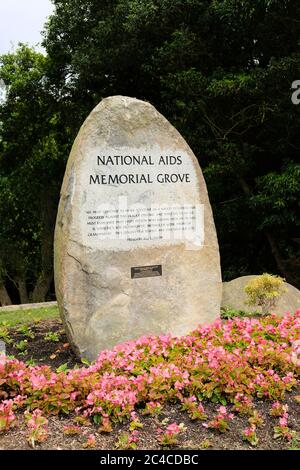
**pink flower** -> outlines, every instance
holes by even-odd
[[[222,415],[227,415],[227,408],[224,406],[220,406],[217,411]]]
[[[288,420],[288,407],[279,401],[284,394],[290,391],[297,385],[298,363],[295,359],[299,349],[300,327],[300,309],[294,314],[280,318],[275,316],[261,319],[237,318],[225,322],[218,321],[210,325],[200,326],[190,334],[179,338],[149,335],[117,346],[110,351],[102,351],[93,365],[56,374],[47,366],[28,366],[19,360],[0,357],[0,388],[6,393],[0,399],[0,426],[4,429],[13,422],[15,410],[32,406],[51,413],[75,413],[84,418],[93,418],[100,425],[108,419],[108,429],[111,423],[135,419],[137,409],[146,404],[145,413],[159,414],[164,404],[179,402],[192,419],[206,419],[202,404],[198,404],[198,397],[208,400],[227,397],[229,403],[233,403],[233,410],[239,413],[249,414],[253,409],[253,401],[256,396],[274,403],[269,414],[281,419],[279,429],[284,429]],[[225,405],[218,407],[215,417],[204,425],[225,433],[234,416]],[[29,430],[42,429],[45,418],[40,412],[27,415]],[[180,427],[174,423],[165,430],[175,436]]]
[[[0,432],[7,431],[11,426],[15,424],[16,418],[15,413],[14,415],[13,409],[14,401],[12,400],[4,400],[0,405]]]
[[[279,420],[280,426],[285,427],[287,426],[287,418],[285,417],[281,417]]]
[[[256,431],[256,429],[254,425],[252,425],[243,431],[243,435],[248,436],[246,437],[250,437],[252,434],[252,433]]]
[[[96,445],[96,439],[94,435],[92,434],[91,433],[88,437],[87,441],[84,443],[83,447],[86,448],[94,448]]]
[[[179,425],[177,423],[173,423],[171,424],[166,428],[166,432],[168,435],[179,434],[181,430],[180,429]]]
[[[130,435],[129,442],[132,443],[138,443],[139,440],[138,435],[139,437],[139,432],[137,430],[133,430]]]

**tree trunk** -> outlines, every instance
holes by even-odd
[[[238,180],[241,187],[243,191],[246,196],[250,196],[251,192],[251,191],[250,187],[246,181],[243,177],[238,177]]]
[[[40,276],[36,283],[32,296],[32,302],[37,303],[41,302],[45,302],[47,294],[49,290],[53,277],[53,272],[49,273],[48,276],[43,272]]]
[[[56,212],[57,208],[55,202],[55,198],[50,189],[48,192],[43,192],[41,199],[41,218],[43,223],[43,227],[41,235],[41,271],[38,277],[32,296],[32,302],[44,302],[53,279],[53,245],[54,231],[56,216]]]
[[[21,278],[17,278],[16,280],[16,284],[18,289],[21,304],[27,304],[29,303],[29,299],[27,291],[26,282],[25,280]]]
[[[12,302],[9,296],[3,281],[0,281],[0,304],[1,306],[12,305]]]

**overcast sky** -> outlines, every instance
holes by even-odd
[[[53,10],[53,6],[50,0],[0,0],[0,55],[8,52],[17,46],[18,42],[23,42],[28,43],[31,47],[41,42],[42,38],[40,34],[43,28],[46,18],[50,15]]]

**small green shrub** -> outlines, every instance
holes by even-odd
[[[0,329],[0,340],[2,340],[7,344],[11,344],[13,340],[11,339],[9,329],[5,326],[1,326]]]
[[[289,445],[288,450],[300,450],[300,436],[296,437],[294,436],[291,441],[290,446]]]
[[[35,337],[35,335],[31,328],[27,325],[21,325],[17,330],[17,332],[21,334],[30,339],[34,339]]]
[[[44,337],[45,341],[55,342],[59,342],[60,338],[59,334],[56,332],[52,332],[50,331],[46,333]]]
[[[284,287],[284,279],[278,276],[265,273],[259,276],[258,276],[253,279],[245,286],[244,290],[247,296],[247,300],[245,303],[250,306],[257,306],[261,308],[261,314],[264,315],[271,313],[271,309],[275,307],[276,303],[279,298],[286,290]]]
[[[16,349],[21,352],[27,351],[26,350],[28,345],[28,341],[26,340],[21,340],[20,342],[16,343],[15,344]]]

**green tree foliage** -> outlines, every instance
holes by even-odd
[[[300,77],[300,5],[298,0],[150,0],[53,0],[56,9],[47,26],[45,37],[45,44],[50,58],[53,82],[63,91],[64,99],[76,104],[77,109],[71,115],[80,121],[101,98],[114,94],[123,94],[149,100],[170,119],[188,140],[195,152],[205,173],[219,236],[223,273],[225,279],[251,273],[268,271],[280,273],[292,284],[300,286],[299,215],[299,151],[300,147],[299,118],[300,108],[291,103],[291,83]]]
[[[52,0],[56,9],[45,27],[44,40],[47,58],[22,47],[18,52],[3,57],[0,75],[7,87],[7,99],[0,109],[0,152],[1,216],[5,222],[0,235],[2,241],[9,243],[19,260],[1,260],[1,272],[15,279],[17,271],[25,272],[27,291],[33,292],[39,278],[41,282],[49,270],[43,266],[42,255],[48,259],[52,239],[41,234],[51,233],[53,218],[45,216],[41,207],[56,206],[66,158],[79,127],[94,105],[106,96],[117,94],[133,96],[150,101],[177,127],[191,145],[204,171],[213,208],[220,243],[223,277],[227,280],[242,275],[269,271],[283,275],[288,282],[300,287],[299,184],[299,152],[300,146],[299,119],[300,107],[291,103],[291,83],[300,78],[300,4],[297,0],[154,0]]]
[[[9,303],[8,295],[3,293],[3,284],[9,279],[12,286],[18,289],[20,302],[25,303],[31,299],[35,301],[44,300],[53,278],[52,253],[53,231],[55,220],[59,188],[64,166],[65,155],[67,151],[59,142],[59,115],[56,109],[56,100],[46,77],[47,59],[41,54],[37,53],[25,46],[20,46],[16,52],[1,57],[0,78],[4,81],[6,98],[0,106],[0,238],[0,279],[2,287],[2,303]]]

